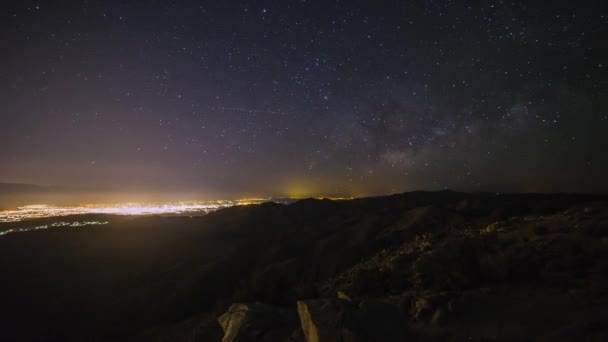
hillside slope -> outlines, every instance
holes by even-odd
[[[223,332],[216,320],[234,302],[247,303],[258,302],[289,309],[300,299],[334,298],[338,290],[357,300],[372,299],[394,304],[402,311],[409,340],[495,340],[558,339],[601,340],[607,337],[608,315],[608,198],[596,195],[467,194],[452,192],[416,192],[390,196],[343,201],[305,199],[286,206],[274,203],[228,208],[199,218],[113,218],[108,226],[76,230],[62,229],[7,235],[0,238],[0,302],[0,332],[21,341],[146,340],[220,341]]]

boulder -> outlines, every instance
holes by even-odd
[[[297,308],[303,333],[307,342],[339,342],[394,341],[405,341],[405,319],[397,307],[380,301],[372,300],[358,303],[337,299],[326,300],[298,301]]]
[[[304,335],[307,342],[340,341],[342,334],[344,308],[349,302],[338,300],[317,300],[313,301],[297,301],[297,310],[300,320],[301,327]]]
[[[297,319],[295,312],[272,306],[259,303],[249,304],[237,304],[231,305],[227,312],[217,319],[224,332],[224,336],[221,342],[261,342],[288,341],[293,332],[297,329]]]

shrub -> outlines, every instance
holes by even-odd
[[[545,235],[549,233],[549,229],[545,226],[536,226],[534,229],[535,234],[539,236]]]
[[[384,293],[387,289],[387,281],[388,274],[377,269],[363,269],[358,271],[353,275],[352,288],[356,295],[364,295]]]
[[[501,281],[506,279],[509,273],[509,263],[508,259],[506,255],[502,253],[494,253],[485,255],[480,258],[480,271],[483,278],[494,281]]]
[[[475,285],[479,279],[479,264],[477,256],[480,247],[478,239],[468,238],[463,239],[454,239],[435,249],[424,253],[413,263],[412,267],[414,284],[421,289],[450,290],[458,290]]]

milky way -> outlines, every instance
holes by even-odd
[[[495,191],[608,191],[608,152],[608,106],[606,95],[608,88],[608,13],[605,1],[424,1],[184,1],[170,2],[90,1],[53,3],[30,1],[5,3],[0,22],[3,59],[0,75],[0,144],[0,181],[119,189],[251,193],[266,196],[289,195],[366,195],[421,189],[443,189]]]

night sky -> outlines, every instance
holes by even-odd
[[[0,23],[0,182],[26,183],[139,191],[193,191],[236,194],[281,195],[370,195],[414,190],[513,191],[608,191],[608,1],[276,1],[25,1],[3,2]]]

